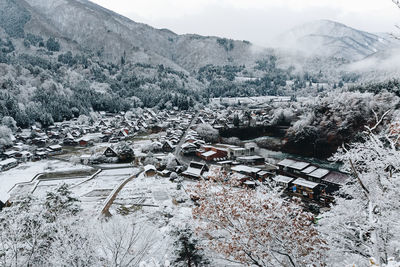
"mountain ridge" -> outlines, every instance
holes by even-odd
[[[340,57],[354,61],[360,60],[376,52],[385,50],[395,45],[394,41],[384,37],[384,36],[371,33],[356,29],[335,21],[324,19],[306,23],[295,27],[276,38],[281,46],[286,49],[294,49],[310,55],[314,55],[332,57]]]

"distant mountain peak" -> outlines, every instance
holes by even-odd
[[[338,22],[325,19],[310,22],[297,26],[278,37],[277,46],[286,49],[298,51],[311,55],[342,58],[352,61],[360,60],[376,52],[385,50],[393,46],[394,42],[382,35],[378,35],[359,30]]]

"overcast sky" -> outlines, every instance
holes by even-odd
[[[203,35],[212,35],[242,40],[248,40],[261,45],[266,45],[271,36],[275,36],[297,25],[319,19],[328,19],[337,21],[359,29],[371,32],[395,32],[395,23],[400,24],[400,10],[389,0],[251,0],[92,0],[93,2],[126,16],[137,22],[142,22],[157,28],[167,28],[179,34],[188,33],[195,33]]]

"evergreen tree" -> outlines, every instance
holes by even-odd
[[[178,266],[185,267],[183,266],[192,267],[209,266],[209,261],[205,257],[202,250],[198,248],[198,240],[193,237],[193,233],[190,228],[186,227],[186,228],[180,231],[178,230],[174,231],[174,235],[176,235],[177,239],[174,244],[175,247],[176,257],[173,263],[173,266]]]
[[[56,191],[47,192],[45,202],[44,200],[45,213],[44,217],[50,222],[56,221],[60,216],[67,215],[75,215],[80,212],[80,208],[78,204],[79,200],[73,197],[68,185],[63,183],[62,185],[55,190]]]

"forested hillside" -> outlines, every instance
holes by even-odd
[[[188,109],[197,105],[206,104],[211,97],[276,95],[303,96],[314,96],[324,91],[345,87],[358,81],[360,75],[340,69],[349,62],[345,59],[316,57],[295,59],[272,49],[261,49],[246,41],[237,41],[223,38],[194,35],[178,35],[166,29],[157,29],[137,23],[85,0],[60,0],[56,1],[36,0],[0,0],[0,116],[12,116],[19,126],[25,127],[39,121],[43,126],[94,111],[104,111],[117,112],[140,106],[147,107]]]

